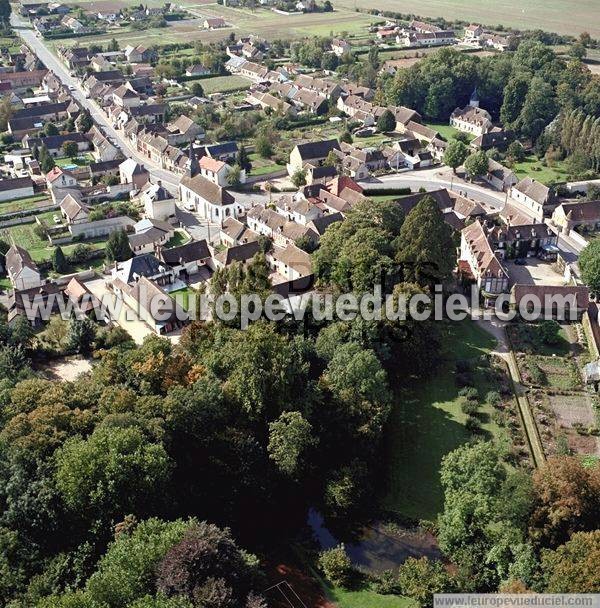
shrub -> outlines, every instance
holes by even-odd
[[[500,393],[496,391],[489,391],[486,395],[485,399],[486,403],[492,406],[496,407],[500,405],[502,401]]]
[[[475,417],[469,414],[465,423],[465,427],[469,432],[474,433],[479,433],[481,430],[481,424],[479,420]]]
[[[468,360],[460,360],[456,361],[456,369],[457,373],[472,371],[473,367],[472,362]]]
[[[461,408],[464,413],[470,416],[474,415],[478,412],[479,408],[479,404],[477,402],[473,401],[466,401],[462,403]]]
[[[344,545],[342,544],[334,548],[324,551],[320,553],[318,563],[320,569],[329,582],[336,586],[347,587],[351,581],[353,570],[350,560],[345,551]]]
[[[469,400],[477,400],[478,398],[478,392],[476,388],[472,387],[465,387],[459,390],[459,396],[465,397]]]
[[[399,594],[399,585],[397,575],[393,570],[385,570],[379,574],[373,584],[373,590],[377,593],[385,595],[390,594]]]

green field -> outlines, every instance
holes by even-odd
[[[493,3],[491,0],[475,2],[471,0],[386,0],[385,10],[427,17],[443,17],[450,20],[462,20],[466,22],[478,22],[492,27],[499,24],[520,29],[542,29],[559,33],[576,35],[584,31],[588,32],[594,37],[600,37],[600,23],[597,0],[529,0],[525,2],[518,0],[499,0]],[[384,8],[382,4],[371,0],[332,0],[335,7],[368,9]]]
[[[531,177],[547,185],[554,183],[567,181],[568,175],[561,161],[555,162],[553,167],[544,166],[541,161],[534,157],[528,157],[522,162],[516,163],[512,168],[518,178],[521,179],[527,176]]]
[[[455,382],[455,361],[475,359],[495,346],[495,339],[471,321],[459,322],[448,323],[442,346],[443,361],[429,377],[423,380],[415,380],[412,388],[397,391],[387,434],[388,492],[383,501],[384,508],[415,519],[435,519],[443,504],[443,494],[439,476],[441,461],[445,455],[470,439],[471,435],[464,426],[466,417],[460,408],[464,398],[458,396],[459,390]],[[490,420],[491,407],[482,404],[480,411],[484,417],[482,427],[487,436],[497,437],[504,436],[504,431]],[[496,390],[478,370],[475,374],[475,383],[482,402],[487,391]]]
[[[356,591],[349,591],[336,587],[327,589],[328,598],[335,602],[339,608],[415,608],[416,603],[410,599],[405,597],[390,595],[382,595],[368,590]]]
[[[251,84],[249,80],[237,75],[231,75],[229,76],[218,76],[213,78],[203,79],[201,82],[205,94],[224,93],[249,88]]]

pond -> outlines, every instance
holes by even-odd
[[[385,570],[397,568],[409,557],[419,558],[425,556],[431,559],[442,560],[443,556],[433,535],[417,528],[404,528],[397,526],[388,526],[381,522],[362,527],[358,535],[358,539],[350,542],[345,542],[341,539],[337,539],[325,525],[323,516],[317,511],[311,508],[308,513],[308,523],[319,546],[323,550],[332,548],[343,542],[346,552],[355,566],[370,573],[377,573]]]

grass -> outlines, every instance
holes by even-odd
[[[250,172],[250,176],[259,176],[266,175],[285,169],[285,166],[277,163],[268,158],[266,159],[261,157],[256,153],[249,154],[249,158],[252,164],[252,168]]]
[[[177,247],[186,244],[190,240],[186,234],[186,233],[181,230],[176,230],[173,236],[166,244],[165,247],[168,248]]]
[[[64,157],[55,159],[55,164],[60,167],[63,167],[72,165],[76,165],[80,167],[87,166],[95,160],[91,154],[85,154],[85,155],[74,157]]]
[[[448,124],[442,123],[426,123],[426,127],[427,126],[437,131],[448,141],[452,140],[456,134],[461,132]],[[473,134],[465,133],[469,141],[471,141],[476,138]]]
[[[529,176],[544,184],[548,185],[559,182],[565,182],[568,176],[564,167],[564,163],[560,161],[554,163],[553,167],[544,166],[537,158],[530,156],[523,161],[515,164],[512,168],[516,175],[520,179]]]
[[[47,194],[39,194],[34,196],[18,199],[14,199],[0,203],[0,214],[6,214],[29,210],[38,207],[37,203],[44,201],[48,201],[48,205],[52,203]]]
[[[3,276],[5,277],[0,277],[0,291],[7,292],[7,291],[12,289],[12,284],[8,276]]]
[[[187,287],[179,290],[174,291],[169,294],[172,298],[177,300],[184,310],[189,310],[190,306],[190,299],[194,298],[198,292],[191,287]]]
[[[230,92],[249,88],[251,84],[249,80],[237,75],[232,75],[228,76],[219,76],[211,78],[207,78],[200,81],[205,94],[222,93]]]
[[[489,352],[495,346],[495,339],[470,320],[448,324],[442,345],[442,361],[431,377],[423,380],[415,379],[410,389],[396,389],[394,404],[387,431],[388,489],[383,501],[384,508],[414,519],[435,519],[443,505],[443,493],[439,477],[441,461],[445,455],[469,440],[472,436],[465,427],[466,417],[461,408],[464,398],[459,396],[455,380],[455,365],[458,360],[475,360],[481,355]],[[482,427],[486,434],[496,438],[503,438],[505,431],[490,420],[491,406],[481,405],[480,410],[484,417]],[[474,375],[474,384],[482,401],[487,391],[496,390],[496,384],[489,381],[484,372],[478,369]]]
[[[326,590],[330,600],[334,601],[339,608],[414,608],[417,604],[412,600],[406,597],[391,595],[382,595],[368,590],[352,591],[347,590],[336,587],[328,587]]]

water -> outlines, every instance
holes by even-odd
[[[443,559],[434,536],[430,533],[410,528],[400,528],[390,531],[381,522],[361,528],[357,540],[344,543],[346,551],[354,565],[368,572],[377,573],[385,570],[397,568],[409,557],[419,558],[425,556],[431,559],[439,560]],[[308,513],[308,523],[318,544],[322,550],[333,548],[344,541],[334,537],[330,530],[324,524],[324,518],[319,512],[311,508]]]

